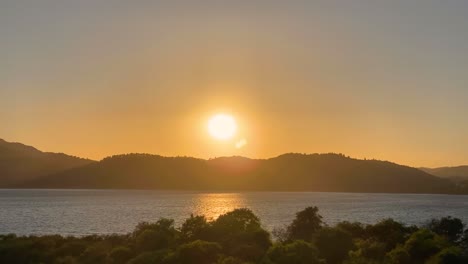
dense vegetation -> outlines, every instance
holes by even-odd
[[[422,168],[420,169],[426,172],[439,177],[442,178],[448,179],[455,183],[460,190],[465,190],[465,193],[468,193],[468,166],[459,166],[455,167],[451,167],[431,168]]]
[[[240,157],[224,157],[207,160],[188,157],[167,157],[145,154],[130,154],[108,157],[99,162],[74,157],[63,154],[42,152],[32,147],[17,143],[10,143],[0,139],[0,188],[37,188],[132,189],[246,191],[324,191],[347,192],[428,193],[448,193],[453,194],[468,193],[468,184],[440,178],[418,169],[383,161],[353,159],[340,154],[285,154],[271,159],[251,159]]]
[[[98,162],[45,177],[25,185],[24,187],[35,188],[99,188],[185,190],[250,191],[326,191],[349,192],[392,192],[415,193],[457,193],[461,192],[454,183],[449,180],[436,177],[417,169],[383,161],[354,159],[338,154],[286,154],[274,158],[261,160],[249,159],[241,157],[227,157],[208,160],[185,157],[166,157],[144,154],[130,154],[110,157]]]
[[[214,221],[207,221],[204,216],[191,216],[180,227],[176,228],[172,219],[161,219],[154,223],[140,223],[132,233],[124,235],[96,235],[81,237],[65,237],[57,235],[18,237],[14,235],[0,235],[0,263],[109,263],[145,264],[150,263],[175,264],[191,263],[196,264],[232,264],[251,263],[274,264],[336,264],[340,263],[351,264],[383,263],[392,264],[445,263],[456,264],[468,263],[468,230],[459,219],[448,217],[431,221],[422,227],[407,226],[391,219],[387,219],[373,225],[366,225],[359,223],[341,222],[333,226],[326,226],[316,207],[310,207],[298,213],[291,224],[273,232],[275,240],[262,226],[259,219],[248,209],[237,209],[222,215]]]

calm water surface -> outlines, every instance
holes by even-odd
[[[286,225],[293,219],[296,212],[308,206],[318,206],[325,221],[330,224],[345,220],[367,223],[374,223],[384,218],[390,217],[408,224],[422,224],[433,217],[452,216],[457,217],[468,223],[468,196],[404,194],[319,193],[250,192],[240,193],[167,192],[157,191],[96,190],[0,190],[0,233],[33,234],[56,234],[71,235],[125,233],[132,231],[136,224],[142,221],[155,221],[161,217],[176,219],[177,226],[191,214],[203,214],[212,219],[232,209],[244,207],[252,209],[261,219],[264,226],[269,229]]]

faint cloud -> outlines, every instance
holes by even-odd
[[[236,142],[235,146],[238,150],[239,149],[243,147],[247,144],[247,140],[243,138],[244,139],[242,139],[237,142]]]

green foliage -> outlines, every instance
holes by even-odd
[[[175,242],[178,233],[174,227],[174,220],[168,219],[161,219],[154,224],[146,223],[140,223],[136,228],[134,232],[135,241],[137,250],[142,251],[153,251],[169,247]]]
[[[386,254],[386,263],[391,264],[411,264],[411,257],[407,250],[402,246],[400,245],[391,251]]]
[[[462,221],[461,220],[457,218],[453,218],[449,216],[450,217],[444,217],[440,219],[435,219],[431,220],[427,227],[432,231],[437,234],[444,236],[450,241],[453,242],[457,242],[462,238],[464,229],[464,225]]]
[[[357,248],[349,253],[349,263],[360,263],[364,261],[370,263],[376,262],[377,263],[381,263],[383,260],[387,252],[386,249],[386,244],[375,239],[371,238],[370,239],[362,240],[358,239],[355,243]]]
[[[411,263],[423,263],[430,257],[442,250],[442,249],[450,246],[449,242],[442,237],[426,229],[421,229],[411,235],[409,239],[404,243],[404,248],[409,254],[411,259]]]
[[[386,250],[390,250],[396,247],[397,244],[403,243],[411,232],[411,228],[407,228],[402,224],[391,219],[385,219],[374,225],[367,226],[366,231],[368,237],[371,237],[385,244],[386,246]]]
[[[81,263],[87,263],[91,264],[94,263],[103,263],[106,261],[107,257],[107,252],[110,251],[110,247],[107,243],[103,242],[99,242],[91,245],[88,247],[86,249],[81,255],[79,259]]]
[[[203,216],[195,216],[191,215],[182,225],[180,230],[181,234],[181,238],[182,242],[188,242],[198,240],[205,240],[209,238],[210,234],[210,226],[205,217]]]
[[[92,264],[96,263],[111,264],[250,264],[258,263],[267,264],[312,264],[316,263],[327,264],[452,264],[468,263],[468,230],[460,231],[461,221],[449,217],[431,221],[429,226],[432,230],[415,227],[408,227],[389,218],[373,225],[364,225],[359,223],[341,222],[332,227],[325,226],[316,207],[309,207],[297,214],[291,225],[281,231],[283,238],[272,244],[269,232],[262,228],[260,220],[250,209],[237,209],[222,215],[213,221],[207,221],[204,216],[190,216],[179,228],[175,228],[173,219],[161,219],[154,223],[140,223],[130,235],[94,235],[81,237],[43,236],[30,236],[0,235],[0,263],[25,264],[40,263],[63,264]]]
[[[321,264],[326,262],[320,259],[319,260],[317,249],[311,244],[307,242],[301,240],[297,240],[288,244],[280,243],[276,244],[271,247],[268,251],[263,261],[264,264]]]
[[[353,238],[356,239],[363,238],[365,235],[365,226],[361,223],[357,222],[353,222],[343,221],[337,224],[336,227],[352,235]]]
[[[336,264],[341,263],[347,258],[349,251],[354,248],[353,240],[352,235],[338,228],[325,227],[318,231],[318,233],[315,239],[315,245],[319,251],[319,255],[326,260],[328,264]]]
[[[108,258],[109,263],[114,264],[121,264],[125,263],[132,258],[133,254],[132,250],[130,248],[122,246],[118,246],[110,251]]]
[[[231,256],[234,256],[245,261],[259,261],[271,245],[270,234],[265,230],[261,226],[260,220],[256,217],[250,209],[237,209],[220,216],[211,225],[213,240],[220,243],[222,245],[224,254]]]
[[[58,257],[54,262],[54,264],[78,264],[80,263],[77,258],[71,256],[68,256],[64,257]]]
[[[464,264],[468,263],[468,257],[463,255],[463,254],[462,250],[458,247],[447,247],[449,248],[445,248],[426,262],[428,264]]]
[[[318,214],[318,207],[307,207],[307,208],[297,213],[295,218],[291,224],[287,229],[288,239],[291,240],[297,240],[312,241],[314,236],[320,228],[322,228],[323,224],[322,220],[322,216]]]
[[[160,251],[145,252],[132,259],[127,263],[130,264],[152,264],[156,263],[167,264],[172,263],[167,259],[170,259],[171,255],[169,251],[167,250],[158,250]]]
[[[460,246],[468,256],[468,229],[466,229],[463,234],[463,235],[460,240],[459,244]]]
[[[218,260],[217,264],[251,264],[251,263],[243,261],[243,260],[230,256],[228,257],[222,257]]]
[[[55,253],[56,255],[61,256],[72,256],[77,257],[79,256],[86,250],[87,244],[85,241],[72,238],[71,240],[66,243],[65,243],[58,247]]]
[[[218,259],[219,255],[221,251],[221,246],[217,243],[197,240],[195,241],[181,245],[176,251],[174,259],[175,263],[186,264],[208,264],[215,263]]]

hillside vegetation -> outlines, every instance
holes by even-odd
[[[422,170],[436,176],[443,178],[447,178],[458,181],[467,180],[468,180],[468,166],[458,166],[456,167],[450,167],[430,168],[421,168],[421,171]]]
[[[121,188],[179,190],[216,190],[220,191],[233,190],[266,191],[327,191],[350,192],[393,192],[416,193],[453,193],[457,191],[454,184],[447,180],[436,177],[414,168],[403,166],[388,162],[373,160],[357,160],[337,154],[287,154],[274,158],[262,160],[257,160],[240,157],[226,157],[207,160],[185,157],[166,157],[144,154],[129,154],[110,157],[96,163],[92,163],[85,166],[57,173],[30,183],[27,187],[58,188]]]
[[[71,156],[61,153],[42,152],[33,147],[24,145],[20,143],[11,143],[0,139],[0,188],[19,186],[19,185],[41,177],[69,169],[83,166],[91,163],[94,161]]]
[[[252,159],[241,157],[222,157],[208,160],[188,157],[168,157],[146,154],[129,154],[112,156],[97,162],[58,153],[42,152],[32,147],[17,143],[9,143],[0,139],[0,188],[77,188],[187,190],[226,191],[319,191],[342,192],[378,192],[401,193],[468,193],[468,187],[452,180],[440,178],[418,169],[384,161],[355,159],[339,154],[286,154],[268,159]]]

